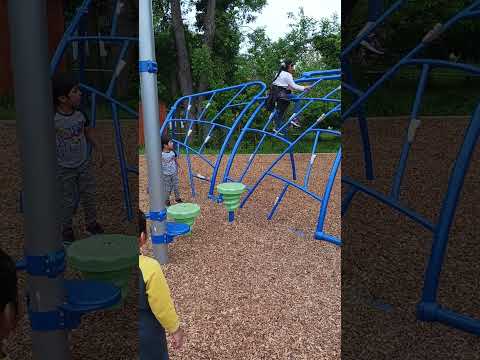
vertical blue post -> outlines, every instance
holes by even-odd
[[[152,223],[150,228],[153,247],[153,252],[156,259],[162,264],[168,263],[168,250],[166,240],[166,224],[165,195],[161,164],[161,136],[160,132],[157,81],[157,65],[155,61],[155,55],[153,26],[152,5],[151,0],[139,0],[139,55],[140,57],[139,66],[141,85],[141,96],[143,109],[145,129],[145,144],[148,168],[150,189],[150,219]]]
[[[234,221],[234,211],[229,211],[228,214],[228,219],[230,223]]]

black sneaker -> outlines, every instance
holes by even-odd
[[[180,198],[179,198],[175,200],[177,204],[178,203],[183,203],[183,200]]]
[[[104,232],[104,230],[100,224],[96,222],[93,223],[86,226],[86,232],[90,234],[90,235],[103,234]]]

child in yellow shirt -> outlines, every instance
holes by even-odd
[[[7,360],[9,359],[8,355],[3,352],[3,342],[16,327],[18,314],[18,304],[17,281],[15,263],[9,255],[0,249],[0,282],[1,286],[0,297],[0,360]]]
[[[172,344],[175,349],[179,349],[183,344],[183,334],[173,302],[171,298],[169,288],[159,263],[155,259],[141,255],[139,257],[139,264],[141,275],[139,281],[139,300],[140,322],[139,327],[140,349],[140,360],[168,360],[168,350],[166,336],[166,332],[172,337]],[[141,249],[146,244],[146,219],[144,214],[140,211],[139,218],[139,245]]]

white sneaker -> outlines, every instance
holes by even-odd
[[[301,127],[300,123],[295,119],[296,120],[292,120],[291,123],[292,126],[299,128]]]

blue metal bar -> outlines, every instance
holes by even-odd
[[[456,70],[460,70],[474,75],[480,75],[480,67],[462,63],[458,63],[440,60],[430,59],[410,59],[412,60],[405,61],[404,65],[427,65],[431,68],[447,68]]]
[[[266,171],[260,177],[252,187],[243,200],[242,199],[241,208],[245,204],[256,189],[260,184],[266,177],[268,175],[275,177],[279,175],[274,175],[271,171],[276,165],[285,155],[288,152],[309,132],[311,131],[314,125],[313,125],[302,134],[285,149],[272,163]],[[335,135],[340,136],[340,132],[331,130],[318,129],[318,131]],[[288,182],[293,186],[298,188],[302,190],[302,187],[296,184],[285,178],[280,178],[284,180],[282,181]],[[255,129],[249,129],[250,132]]]
[[[198,118],[198,120],[202,119],[205,113],[209,107],[211,103],[214,96],[215,96],[215,92],[214,94],[213,92],[209,99],[207,103],[201,113]],[[212,122],[211,120],[210,122]]]
[[[117,155],[119,159],[123,190],[125,207],[127,212],[127,218],[129,221],[133,219],[134,214],[133,213],[132,205],[130,195],[129,182],[127,169],[127,165],[125,156],[125,152],[122,139],[121,130],[120,124],[118,116],[117,107],[115,103],[111,103],[112,114],[115,136]]]
[[[214,124],[214,123],[226,110],[237,97],[244,91],[246,87],[245,86],[241,88],[240,89],[228,102],[221,110],[221,111],[217,113],[215,117],[212,119],[211,123]],[[209,130],[207,136],[202,144],[200,148],[200,152],[202,151],[210,137],[212,132],[214,129],[214,125],[212,125]],[[236,121],[233,122],[236,123]],[[249,104],[251,103],[246,103]]]
[[[237,117],[235,121],[225,139],[220,150],[219,155],[217,158],[216,165],[213,172],[211,185],[209,191],[210,196],[214,195],[215,189],[215,185],[218,172],[221,162],[226,150],[229,143],[234,133],[240,122],[249,109],[254,105],[256,101],[256,97],[261,95],[265,91],[266,87],[262,82],[262,86],[259,92],[251,99],[250,104],[245,107]]]
[[[332,243],[333,244],[337,246],[341,246],[342,245],[342,241],[339,239],[335,237],[325,233],[321,232],[316,232],[315,235],[315,239],[317,240],[321,240]]]
[[[316,131],[314,142],[313,147],[312,145],[311,157],[309,163],[307,167],[306,173],[304,179],[304,185],[307,189],[311,172],[313,165],[315,152],[319,141],[320,136],[320,132],[318,131]]]
[[[297,184],[291,180],[279,175],[272,172],[270,172],[265,175],[272,177],[281,181],[301,191],[310,196],[314,199],[320,202],[324,200],[323,199],[303,186]],[[241,206],[242,207],[243,206],[245,202],[243,202]]]
[[[211,163],[210,160],[193,148],[184,143],[181,142],[177,140],[171,140],[173,141],[181,146],[182,146],[187,150],[193,153],[198,156],[205,162],[210,166],[213,168],[214,166],[215,165]]]
[[[341,75],[341,69],[333,69],[331,70],[312,71],[310,71],[302,73],[302,78],[315,76],[334,75]]]
[[[119,77],[115,73],[116,72],[119,65],[123,59],[124,59],[129,46],[129,42],[127,39],[123,44],[119,55],[115,65],[114,72],[113,76],[112,76],[108,89],[106,93],[109,96],[111,96],[113,91],[116,84],[117,77]]]
[[[363,92],[355,87],[350,85],[345,82],[343,84],[342,82],[342,87],[349,91],[358,97],[362,96],[363,94]]]
[[[96,93],[91,93],[91,102],[92,100],[91,109],[91,116],[90,120],[93,128],[97,127],[96,126]]]
[[[138,42],[138,38],[131,37],[125,36],[104,36],[100,35],[102,36],[71,36],[66,40],[69,42],[79,42],[94,41],[111,42],[115,43],[117,42],[122,43],[125,41],[129,41]]]
[[[113,9],[112,18],[111,35],[113,36],[116,34],[118,21],[118,12],[117,10],[120,3],[119,4],[119,0],[114,0],[114,4]]]
[[[105,99],[109,102],[114,104],[125,111],[133,115],[134,116],[138,117],[138,112],[127,106],[123,104],[117,100],[98,90],[89,86],[84,84],[79,84],[80,88],[86,90],[99,96]]]
[[[86,61],[85,42],[81,41],[78,45],[79,68],[79,82],[81,83],[85,82],[85,65]],[[86,19],[87,18],[83,17],[80,19],[78,31],[80,36],[85,36],[86,32]]]
[[[316,233],[323,233],[323,229],[325,220],[327,213],[329,201],[332,189],[341,160],[342,148],[341,150],[341,146],[337,154],[334,163],[330,172],[328,180],[325,189],[322,199],[320,212],[319,214]]]
[[[265,132],[260,140],[257,144],[253,152],[250,156],[246,166],[240,175],[239,182],[242,182],[248,171],[252,165],[257,154],[263,144],[266,137],[268,133]],[[245,126],[242,130],[240,135],[232,151],[232,155],[231,155],[228,163],[227,164],[227,169],[225,174],[228,175],[230,171],[231,164],[233,163],[233,159],[239,146],[241,141],[247,133],[248,126]],[[274,110],[270,115],[262,130],[265,131],[272,121],[275,115],[277,110]]]
[[[434,232],[434,225],[415,212],[400,205],[396,200],[386,196],[372,189],[344,176],[341,181],[354,187],[359,191],[361,191],[366,194],[374,198],[400,212],[404,214],[429,230]]]
[[[371,150],[368,128],[365,116],[365,112],[362,105],[358,110],[358,122],[361,135],[362,142],[364,153],[365,175],[367,179],[372,180],[374,176],[373,173],[373,164]],[[342,63],[343,63],[345,70],[345,75],[348,81],[350,81],[354,85],[353,77],[351,72],[349,60],[345,59]],[[346,115],[341,114],[342,119],[346,119]]]
[[[346,212],[354,196],[357,192],[358,190],[357,188],[352,186],[347,193],[344,199],[342,199],[341,214],[342,216],[346,214]]]
[[[186,154],[187,162],[189,177],[190,185],[191,189],[192,197],[195,197],[196,196],[195,191],[195,185],[194,185],[192,169],[191,160],[189,154],[189,150],[190,149],[186,148]]]
[[[439,278],[448,241],[448,236],[452,222],[454,218],[460,193],[463,187],[464,179],[470,164],[472,155],[480,135],[480,106],[478,106],[466,131],[465,138],[454,165],[449,181],[447,192],[442,207],[438,224],[434,232],[433,243],[430,257],[425,275],[425,283],[422,295],[422,301],[428,303],[436,301]]]
[[[228,214],[228,220],[230,223],[234,221],[234,211],[229,211]]]
[[[212,123],[208,121],[193,119],[186,119],[172,118],[174,119],[169,119],[168,122],[180,122],[195,123],[199,124],[210,125],[216,127],[218,127],[229,130],[232,128],[225,125],[217,123]]]
[[[282,190],[280,195],[277,198],[267,218],[269,220],[271,220],[273,217],[275,213],[277,208],[282,200],[285,194],[288,189],[289,185],[287,182],[284,186],[283,190]]]
[[[50,72],[52,76],[58,67],[66,49],[70,38],[77,28],[83,16],[88,13],[88,10],[92,0],[84,0],[81,6],[77,8],[75,15],[70,24],[67,28],[64,35],[61,40],[57,48],[50,64]]]
[[[292,171],[292,179],[297,181],[296,172],[295,162],[293,149],[291,149],[289,153],[290,160]]]
[[[423,67],[419,83],[411,116],[410,124],[404,144],[398,166],[394,178],[390,195],[394,199],[398,200],[400,193],[400,189],[406,167],[408,156],[416,129],[419,124],[419,120],[417,120],[418,114],[430,71],[430,66],[426,64]]]

